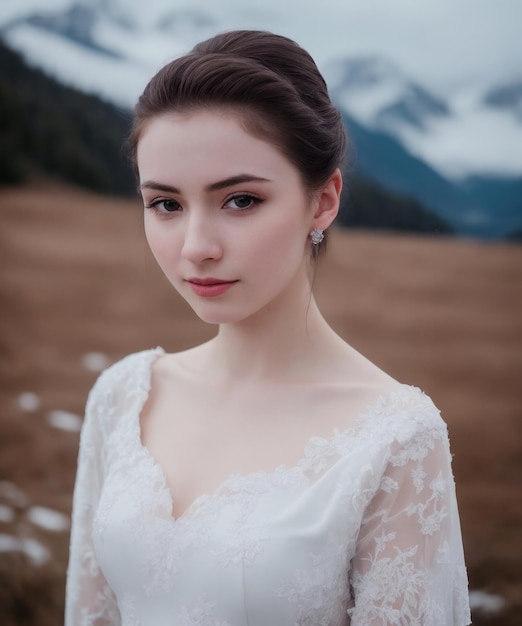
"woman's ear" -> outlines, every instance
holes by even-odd
[[[334,220],[338,213],[340,204],[340,198],[342,187],[342,174],[338,167],[323,188],[317,193],[314,204],[314,212],[311,225],[311,229],[325,230]]]

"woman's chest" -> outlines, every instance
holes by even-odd
[[[322,437],[329,439],[336,428],[344,432],[353,425],[355,419],[340,420],[339,415],[357,415],[357,409],[349,410],[345,389],[327,393],[321,388],[296,399],[296,394],[276,387],[265,395],[246,389],[239,393],[225,395],[211,394],[206,390],[198,395],[189,385],[186,390],[176,389],[177,402],[176,411],[172,412],[171,390],[167,393],[156,392],[154,401],[148,404],[141,413],[139,421],[140,442],[161,469],[172,496],[172,513],[178,518],[203,494],[213,493],[233,474],[246,475],[268,473],[283,465],[291,468],[300,464],[310,440]]]
[[[220,605],[223,594],[228,595],[227,606],[251,610],[257,617],[275,604],[296,623],[335,624],[328,616],[346,614],[349,565],[354,549],[364,504],[364,457],[356,454],[350,459],[340,459],[316,474],[306,474],[300,467],[288,468],[282,467],[273,472],[229,477],[213,494],[200,496],[178,520],[172,517],[172,499],[160,468],[150,456],[144,455],[130,463],[109,463],[95,522],[95,545],[98,560],[110,585],[117,594],[167,601],[175,605],[202,592]],[[315,616],[316,621],[299,621],[298,615]]]

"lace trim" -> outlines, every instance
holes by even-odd
[[[330,466],[332,459],[340,459],[353,449],[353,439],[369,441],[384,440],[391,443],[394,439],[403,444],[413,436],[422,422],[425,440],[439,439],[447,435],[446,426],[432,402],[418,387],[403,385],[387,396],[381,396],[354,419],[354,425],[344,430],[336,428],[329,437],[311,436],[305,446],[302,458],[293,467],[282,464],[271,471],[262,470],[243,474],[235,473],[226,478],[212,493],[204,493],[197,497],[181,516],[174,518],[172,514],[173,502],[164,471],[146,447],[142,444],[139,417],[151,389],[151,371],[154,360],[166,353],[162,347],[158,348],[128,356],[113,367],[121,366],[127,377],[128,369],[122,367],[127,359],[133,359],[133,381],[125,380],[125,387],[132,392],[132,405],[120,421],[122,428],[117,428],[119,437],[128,435],[127,445],[131,445],[132,463],[143,463],[143,469],[150,478],[154,491],[163,493],[162,506],[170,505],[170,516],[174,522],[186,517],[192,519],[200,512],[208,510],[208,501],[233,497],[239,493],[261,494],[276,486],[300,488],[309,484],[309,475],[317,475]],[[412,453],[410,448],[401,451],[392,462],[397,465],[405,464]],[[421,477],[420,473],[416,478],[418,483]],[[112,380],[113,388],[118,381]],[[399,422],[397,416],[403,416]]]

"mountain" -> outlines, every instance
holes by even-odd
[[[29,62],[43,69],[65,84],[100,96],[126,108],[131,108],[148,80],[161,64],[187,51],[195,41],[209,36],[219,28],[216,22],[205,13],[194,9],[175,9],[171,0],[156,0],[146,3],[136,0],[64,0],[61,4],[66,6],[58,9],[42,8],[37,0],[19,0],[19,10],[12,10],[2,18],[2,8],[0,4],[0,35],[12,48],[21,52]]]
[[[135,187],[134,176],[124,155],[122,146],[129,129],[130,117],[129,113],[99,99],[64,86],[37,70],[28,66],[18,54],[7,47],[0,40],[0,183],[16,183],[35,176],[58,179],[99,191],[111,193],[131,193]]]
[[[486,93],[483,100],[484,104],[491,107],[509,112],[514,115],[518,122],[522,125],[522,80],[514,83],[495,88]]]
[[[94,7],[86,5],[74,5],[60,13],[43,13],[37,12],[21,18],[14,19],[3,27],[6,32],[13,32],[19,27],[27,26],[53,34],[97,52],[109,56],[120,57],[117,53],[96,41],[96,28],[99,22],[99,14]]]
[[[522,228],[522,178],[473,177],[457,182],[448,180],[422,160],[409,153],[399,141],[386,133],[369,129],[344,112],[344,119],[352,144],[348,162],[348,171],[352,171],[354,175],[376,183],[379,187],[392,191],[396,194],[414,199],[429,211],[435,214],[459,234],[491,239],[504,237]]]
[[[457,128],[460,111],[454,111],[450,103],[411,80],[393,63],[378,57],[360,57],[335,61],[330,66],[328,75],[332,97],[344,113],[345,122],[355,146],[354,166],[356,173],[396,193],[413,198],[438,215],[459,233],[487,238],[505,237],[522,227],[522,92],[522,83],[511,84],[486,93],[468,120],[469,127],[463,121],[461,130]],[[441,155],[473,145],[479,140],[476,157],[480,161],[484,153],[489,152],[492,158],[509,161],[508,173],[498,173],[493,166],[491,174],[469,174],[463,177],[448,176],[426,152],[437,145]],[[498,154],[487,135],[488,126],[479,124],[483,118],[489,118],[490,130],[500,123],[504,134],[509,134],[508,149]],[[472,138],[459,137],[458,133],[467,134],[476,126]]]
[[[349,179],[342,196],[338,223],[346,227],[384,230],[403,231],[434,235],[454,234],[454,230],[449,223],[433,212],[428,210],[411,197],[393,193],[360,176]]]
[[[522,228],[522,202],[520,192],[522,176],[522,125],[520,121],[520,83],[516,81],[462,97],[438,93],[410,77],[398,66],[387,59],[375,55],[333,59],[325,71],[333,98],[343,112],[356,149],[355,174],[393,193],[412,198],[462,234],[491,238],[502,237]],[[43,10],[36,0],[21,0],[19,9],[0,7],[0,33],[13,48],[21,51],[31,63],[55,75],[64,83],[98,95],[124,108],[130,109],[148,79],[161,63],[186,51],[197,41],[224,28],[218,12],[210,10],[176,8],[167,0],[144,3],[139,0],[63,0],[60,8]],[[245,7],[237,5],[238,16],[246,16]]]
[[[360,57],[358,58],[338,59],[329,69],[332,96],[339,105],[351,113],[360,121],[389,132],[395,134],[399,125],[407,125],[420,130],[426,130],[431,119],[450,116],[450,109],[446,102],[403,75],[395,65],[385,59],[378,57]]]
[[[98,191],[128,195],[135,190],[135,181],[129,163],[123,158],[122,147],[129,130],[130,114],[96,98],[64,86],[35,69],[28,67],[21,57],[0,42],[0,184],[16,184],[35,176],[60,180]],[[439,218],[414,201],[378,187],[373,183],[358,177],[350,181],[342,198],[340,224],[353,227],[403,230],[433,234],[450,233],[452,229]]]
[[[503,237],[514,238],[514,233],[522,233],[522,178],[512,179],[489,177],[470,177],[461,184],[461,188],[467,196],[477,207],[482,207],[476,213],[471,215],[473,232],[479,236],[486,237]],[[499,230],[495,230],[494,223]]]
[[[194,43],[215,33],[238,25],[280,29],[284,27],[275,15],[265,15],[260,7],[254,16],[251,8],[237,0],[228,0],[219,12],[212,4],[195,3],[186,8],[166,0],[54,0],[19,0],[15,3],[0,4],[0,33],[11,47],[22,52],[30,62],[57,76],[64,83],[101,96],[122,106],[131,107],[149,78],[160,65],[190,49]],[[470,91],[468,87],[449,93],[438,93],[424,78],[415,81],[398,65],[387,58],[374,54],[326,59],[322,66],[335,101],[353,118],[371,130],[382,131],[397,139],[408,152],[422,160],[444,177],[458,181],[470,176],[503,177],[516,178],[522,176],[522,123],[504,103],[505,94],[498,89],[520,87],[521,75],[504,85],[480,86]]]
[[[397,140],[383,132],[370,130],[344,112],[344,121],[353,145],[349,158],[349,170],[366,179],[375,181],[383,188],[405,196],[414,198],[423,205],[438,214],[444,219],[450,221],[458,231],[465,230],[467,212],[472,208],[464,193],[453,183],[439,174],[424,162],[410,154]]]
[[[522,155],[520,149],[522,142],[522,83],[517,83],[486,93],[462,94],[458,97],[437,94],[412,79],[395,64],[378,56],[336,59],[328,66],[327,75],[332,97],[344,110],[360,123],[373,130],[382,131],[395,138],[414,155],[423,160],[442,175],[456,181],[479,175],[516,178],[522,176]],[[512,112],[518,109],[519,119]]]

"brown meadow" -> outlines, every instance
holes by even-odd
[[[12,507],[14,519],[0,522],[0,535],[37,539],[50,550],[51,559],[38,567],[20,552],[0,552],[0,622],[5,625],[55,626],[62,622],[68,533],[41,529],[27,521],[28,503],[70,513],[79,433],[53,428],[46,419],[52,409],[82,414],[86,396],[97,375],[83,366],[83,355],[99,351],[113,361],[130,352],[160,345],[169,351],[180,350],[212,336],[215,328],[199,322],[157,269],[143,237],[139,202],[99,196],[60,186],[42,185],[0,191],[0,409],[0,481],[12,482],[27,495],[28,501],[9,502],[0,492],[0,503]],[[314,290],[328,320],[347,341],[399,380],[419,386],[432,396],[448,424],[471,589],[502,595],[507,605],[496,617],[476,612],[473,624],[518,625],[522,614],[522,333],[522,246],[451,239],[341,231],[332,232],[329,249],[316,274]],[[25,412],[18,405],[19,394],[30,390],[39,396],[40,406]]]

